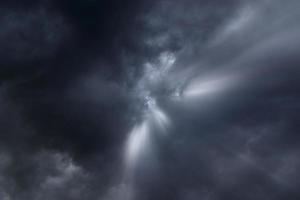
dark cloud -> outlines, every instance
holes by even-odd
[[[284,1],[243,1],[237,0],[215,1],[123,1],[119,0],[107,1],[84,0],[42,1],[21,1],[1,1],[0,21],[0,199],[68,200],[171,199],[193,200],[198,199],[222,200],[233,199],[257,200],[264,199],[299,199],[300,162],[299,135],[299,55],[300,45],[299,2],[295,0]]]

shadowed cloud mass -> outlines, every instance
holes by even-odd
[[[266,200],[299,199],[300,171],[299,102],[300,78],[300,2],[296,0],[223,0],[186,0],[132,1],[110,0],[47,0],[9,1],[3,0],[0,7],[0,188],[0,199],[7,200],[197,200]]]

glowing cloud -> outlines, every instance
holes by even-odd
[[[148,110],[147,117],[151,119],[156,124],[158,124],[161,129],[165,130],[166,128],[170,123],[170,121],[168,117],[158,106],[155,99],[154,99],[150,97],[146,97],[146,104],[148,108]]]
[[[134,166],[135,165],[137,160],[147,145],[148,141],[149,128],[147,120],[146,122],[145,120],[142,124],[135,126],[131,132],[130,132],[128,140],[126,146],[126,164],[130,167]]]
[[[212,95],[225,89],[229,87],[233,83],[233,79],[230,77],[224,77],[220,78],[217,78],[209,80],[204,80],[206,81],[201,80],[197,80],[193,81],[184,89],[182,93],[183,97],[188,98],[195,98],[203,96]]]
[[[145,97],[147,109],[144,117],[144,121],[140,124],[135,126],[129,134],[125,152],[126,164],[128,169],[133,169],[136,165],[138,161],[147,151],[151,147],[150,134],[150,125],[158,125],[164,132],[170,123],[170,121],[166,114],[156,105],[156,101],[152,98],[147,96]]]
[[[151,109],[151,116],[154,120],[156,124],[157,123],[161,129],[165,130],[170,123],[170,121],[168,117],[159,107],[155,106]]]

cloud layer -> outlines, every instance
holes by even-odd
[[[135,1],[53,0],[41,1],[31,0],[25,3],[14,1],[1,2],[0,26],[0,199],[9,200],[31,199],[36,200],[134,200],[167,199],[194,200],[199,199],[216,200],[239,199],[247,200],[284,199],[299,199],[300,172],[299,122],[300,60],[298,54],[300,47],[300,3],[296,0],[265,0],[259,1],[231,0],[222,1],[194,0]],[[130,149],[130,166],[125,158]]]

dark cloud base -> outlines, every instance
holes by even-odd
[[[83,0],[48,0],[10,1],[2,0],[0,6],[0,200],[117,200],[121,199],[158,200],[178,199],[183,200],[225,200],[300,199],[300,155],[299,120],[300,62],[298,54],[300,47],[300,4],[297,0],[253,1],[231,0],[222,1],[170,0],[159,1]],[[128,134],[135,125],[142,121],[147,106],[148,96],[155,97],[157,104],[171,120],[164,137],[154,124],[151,128],[151,154],[142,159],[134,171],[129,184],[124,181],[124,146],[128,138]],[[181,89],[182,96],[195,81],[210,80],[223,80],[224,76],[234,80],[228,84],[216,84],[222,89],[214,94],[192,99],[174,100],[173,95],[175,89]],[[172,55],[175,60],[170,71],[164,72],[157,66],[168,65],[169,60],[163,60],[165,55]],[[126,193],[135,194],[125,198]]]

